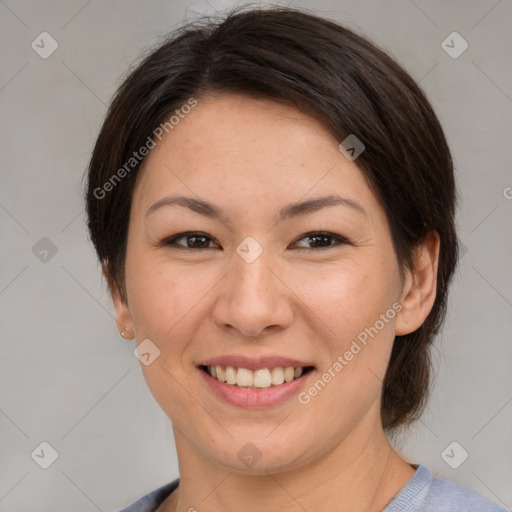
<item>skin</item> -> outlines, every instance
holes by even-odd
[[[403,335],[417,329],[427,317],[435,298],[439,237],[433,232],[418,249],[415,265],[401,278],[385,213],[357,166],[338,151],[338,142],[319,122],[287,105],[230,94],[198,99],[198,105],[149,154],[135,188],[130,217],[126,263],[126,302],[115,287],[112,291],[118,325],[138,341],[149,339],[162,351],[152,364],[142,367],[149,389],[173,423],[182,483],[158,511],[260,511],[264,509],[287,511],[381,511],[416,471],[392,448],[383,431],[380,415],[381,388],[395,335]],[[210,392],[196,366],[205,359],[228,354],[284,356],[315,364],[311,384],[347,350],[354,339],[397,302],[404,308],[305,406],[294,397],[279,405],[256,411],[243,409],[222,402]],[[289,204],[335,194],[359,203],[364,213],[345,205],[334,205],[275,223],[278,210]],[[199,198],[223,209],[222,219],[209,218],[181,205],[167,205],[147,213],[153,204],[171,194]],[[184,231],[199,231],[213,238],[207,249],[187,249],[187,239],[180,239],[180,247],[162,245],[162,241]],[[238,245],[250,235],[264,250],[254,262],[248,263],[235,252]],[[255,445],[262,456],[253,468],[245,468],[236,454],[248,441]],[[318,248],[304,235],[321,229],[347,238],[346,244],[328,238],[327,247]]]

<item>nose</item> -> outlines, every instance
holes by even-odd
[[[292,293],[279,277],[279,272],[274,268],[269,259],[262,255],[255,262],[248,263],[241,258],[234,262],[234,267],[223,280],[213,310],[213,321],[217,327],[231,334],[237,334],[247,337],[260,339],[285,329],[293,322],[293,312]]]

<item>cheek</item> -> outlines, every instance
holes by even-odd
[[[131,265],[127,264],[127,289],[130,302],[130,311],[138,339],[149,338],[156,343],[161,340],[161,333],[172,328],[172,320],[180,313],[177,311],[179,290],[176,280],[171,279],[160,270],[151,269],[151,265],[141,265],[140,260]]]
[[[316,319],[315,335],[322,350],[320,380],[323,374],[329,382],[318,403],[322,402],[327,408],[335,404],[342,410],[355,412],[360,409],[361,413],[380,396],[382,382],[384,378],[394,339],[394,326],[397,312],[393,308],[397,295],[398,275],[385,269],[384,264],[377,261],[348,261],[319,275],[310,272],[309,284],[303,283],[299,294],[303,299],[312,319]],[[321,382],[317,387],[322,388]]]
[[[159,356],[149,365],[140,365],[147,384],[155,399],[172,419],[186,421],[194,413],[201,416],[197,403],[189,393],[183,392],[183,385],[195,370],[188,352],[190,341],[206,315],[207,299],[205,295],[215,282],[211,275],[207,277],[191,270],[181,271],[164,262],[146,258],[139,259],[133,258],[131,263],[127,262],[127,285],[130,302],[130,310],[136,336],[138,342],[147,339],[151,340],[160,350]]]
[[[195,329],[199,326],[207,313],[208,293],[219,279],[218,272],[206,268],[201,271],[191,267],[180,268],[167,262],[135,255],[131,261],[127,261],[127,285],[130,302],[130,310],[136,335],[138,340],[149,338],[159,347],[164,358],[172,353],[175,365],[177,353],[184,350]]]
[[[382,270],[377,262],[346,261],[342,264],[334,266],[328,269],[310,269],[305,275],[309,275],[307,280],[295,278],[295,288],[307,307],[331,330],[331,334],[343,345],[349,337],[355,336],[366,328],[372,326],[382,313],[386,312],[392,305],[397,293],[394,284],[393,274]]]

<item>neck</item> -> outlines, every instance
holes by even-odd
[[[180,486],[162,505],[158,512],[183,512],[187,511],[212,512],[216,511],[231,512],[237,511],[254,512],[266,509],[288,512],[306,510],[313,512],[336,510],[340,512],[380,512],[414,474],[415,470],[400,457],[390,444],[379,422],[364,430],[358,429],[327,453],[300,467],[285,471],[274,471],[270,469],[259,475],[242,474],[220,465],[197,450],[179,429],[174,430],[180,465]]]

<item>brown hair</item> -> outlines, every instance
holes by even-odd
[[[147,56],[127,77],[113,99],[95,145],[89,166],[86,199],[90,234],[110,286],[116,285],[125,299],[124,266],[131,199],[140,161],[126,167],[134,151],[145,145],[157,126],[193,98],[215,93],[234,93],[284,102],[316,118],[340,141],[354,133],[367,147],[356,162],[386,211],[397,259],[402,270],[412,265],[415,248],[430,231],[436,231],[441,239],[436,298],[432,310],[422,326],[411,334],[395,337],[391,358],[383,386],[381,415],[384,428],[390,431],[417,418],[425,405],[430,379],[430,346],[444,319],[448,287],[457,262],[457,241],[454,224],[456,195],[451,155],[441,127],[427,99],[413,79],[391,58],[364,38],[333,22],[295,9],[276,7],[267,9],[237,9],[220,21],[202,20],[183,27]]]

